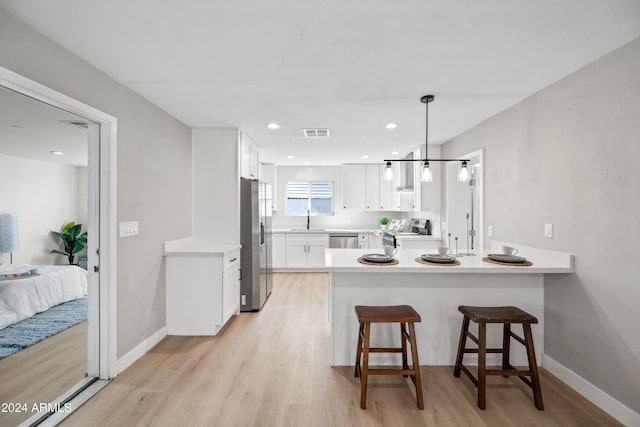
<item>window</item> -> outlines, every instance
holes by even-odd
[[[294,182],[287,182],[286,215],[307,215],[308,210],[311,215],[333,215],[333,182],[315,182],[298,181]]]

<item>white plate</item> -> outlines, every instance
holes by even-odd
[[[388,256],[384,254],[366,254],[362,256],[363,259],[369,262],[382,263],[386,263],[390,262],[394,259],[392,256]]]
[[[513,263],[522,263],[526,261],[526,258],[524,257],[512,255],[500,254],[488,254],[488,258],[492,260],[500,262]]]
[[[446,264],[447,263],[452,263],[455,261],[455,257],[447,255],[433,254],[425,254],[420,256],[422,259],[429,262],[440,263]]]

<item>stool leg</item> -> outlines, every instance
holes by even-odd
[[[358,337],[357,350],[354,377],[358,377],[360,373],[360,364],[362,349],[362,336],[364,328],[364,324],[361,322],[359,325]]]
[[[479,331],[478,338],[479,343],[478,348],[478,382],[477,386],[478,390],[478,405],[480,409],[485,409],[486,405],[485,403],[486,385],[486,323],[479,323],[478,326]]]
[[[525,337],[526,347],[529,364],[529,368],[532,373],[532,377],[531,378],[533,387],[534,401],[536,408],[540,410],[544,410],[539,378],[538,369],[536,361],[534,346],[530,324],[525,322],[523,325],[523,330]]]
[[[418,357],[414,323],[410,321],[409,325],[410,337],[410,341],[413,364],[414,376],[414,381],[416,389],[417,402],[419,410],[424,410],[423,395],[422,389],[420,367]]]
[[[408,360],[406,339],[406,323],[404,322],[400,322],[401,343],[402,351],[402,368],[404,369],[408,369]],[[404,375],[405,378],[409,376],[405,375]]]
[[[460,377],[461,367],[463,359],[464,351],[466,347],[466,341],[469,324],[469,318],[465,316],[462,324],[457,355],[455,364],[454,369],[454,377]]]
[[[367,321],[364,326],[364,338],[363,361],[361,377],[361,408],[366,410],[367,379],[368,381],[368,366],[370,335],[370,328],[371,324]]]
[[[511,335],[510,337],[511,328],[509,323],[505,323],[503,326],[503,342],[502,369],[505,370],[509,370],[510,362],[510,341]],[[509,377],[508,375],[504,375],[505,379]]]

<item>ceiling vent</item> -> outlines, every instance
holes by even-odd
[[[328,138],[329,136],[329,129],[325,128],[310,128],[308,129],[303,129],[304,135],[306,139],[311,139]]]
[[[88,129],[88,124],[86,121],[78,120],[60,120],[59,122],[68,124],[69,125],[78,128]]]

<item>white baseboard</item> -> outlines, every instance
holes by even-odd
[[[165,326],[153,334],[130,351],[121,358],[117,360],[116,364],[117,374],[119,374],[130,366],[159,342],[168,335],[167,327]]]
[[[543,361],[542,365],[545,369],[613,417],[618,421],[628,427],[640,427],[640,415],[625,405],[618,401],[577,374],[559,363],[547,355],[543,355]]]

